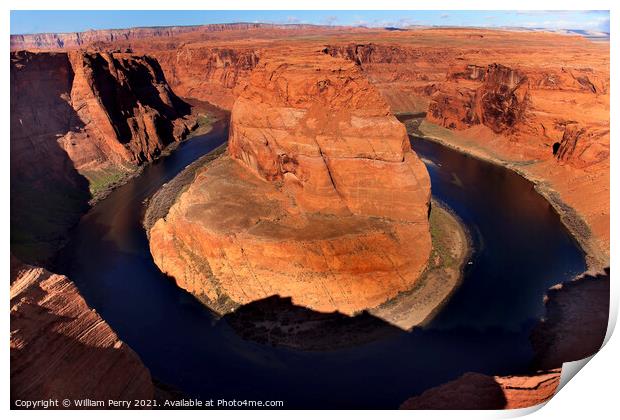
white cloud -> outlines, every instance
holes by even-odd
[[[323,22],[327,25],[333,25],[338,21],[338,17],[336,16],[326,16],[323,20]]]

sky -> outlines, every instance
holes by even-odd
[[[306,23],[324,25],[344,25],[378,27],[402,27],[412,25],[498,27],[513,27],[587,30],[609,32],[609,11],[459,11],[451,10],[433,11],[429,10],[417,11],[339,11],[335,10],[323,11],[170,11],[132,11],[128,10],[116,11],[15,11],[11,12],[11,34],[18,34],[48,32],[79,32],[91,29],[108,29],[150,26],[196,25],[214,23],[245,22],[278,23]]]

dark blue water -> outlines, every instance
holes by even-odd
[[[146,168],[140,176],[114,192],[83,217],[63,255],[63,270],[77,285],[89,304],[94,307],[126,343],[136,351],[155,378],[180,390],[189,396],[208,398],[284,400],[286,408],[395,408],[410,396],[471,371],[493,374],[512,374],[527,371],[532,355],[528,337],[531,327],[543,312],[542,296],[549,286],[568,279],[585,269],[584,257],[549,206],[532,188],[530,184],[508,171],[422,141],[414,141],[414,149],[429,162],[433,195],[456,211],[472,233],[475,249],[461,287],[431,325],[424,329],[398,333],[387,339],[338,351],[306,352],[261,345],[241,339],[224,320],[218,319],[196,300],[159,272],[150,255],[146,236],[141,226],[144,200],[194,160],[221,144],[227,138],[227,127],[220,123],[212,134],[195,138],[183,144],[171,155]]]

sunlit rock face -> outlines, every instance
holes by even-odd
[[[408,399],[401,405],[400,409],[419,410],[489,410],[512,409],[532,407],[544,403],[553,397],[559,385],[561,372],[559,368],[554,370],[519,376],[490,376],[478,373],[469,372],[454,380],[428,390],[419,395]]]
[[[431,246],[427,215],[430,196],[430,181],[424,165],[412,151],[404,128],[390,112],[384,100],[353,63],[312,51],[297,51],[295,55],[264,56],[251,74],[247,84],[241,88],[232,111],[228,153],[200,170],[193,181],[177,199],[165,218],[158,220],[150,230],[150,246],[156,264],[179,284],[220,313],[226,313],[241,305],[273,295],[292,298],[293,303],[318,311],[339,311],[350,314],[376,306],[412,287],[426,266]]]
[[[155,392],[150,373],[133,350],[120,340],[110,327],[84,300],[73,283],[65,276],[52,273],[42,268],[22,264],[11,257],[10,316],[11,404],[17,400],[32,401],[52,399],[81,399],[106,400],[111,399],[126,400],[154,398]]]

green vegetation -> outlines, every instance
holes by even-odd
[[[418,325],[423,325],[432,319],[458,286],[461,280],[461,268],[466,263],[469,252],[469,239],[459,219],[446,208],[442,207],[440,203],[433,200],[429,219],[432,247],[427,266],[412,289],[399,293],[396,297],[369,311],[374,315],[387,320],[403,329],[408,329]]]
[[[466,239],[458,224],[454,216],[435,202],[434,201],[431,211],[429,221],[433,247],[431,253],[430,262],[436,262],[434,266],[442,266],[445,268],[458,268],[461,263],[461,258],[457,258],[459,253],[459,246],[462,246],[462,241]]]
[[[188,139],[197,136],[206,134],[211,131],[213,124],[217,120],[216,117],[210,114],[200,114],[197,118],[196,123],[196,127],[187,137]]]
[[[136,168],[112,167],[114,166],[103,169],[83,171],[82,175],[89,181],[89,189],[93,198],[96,199],[101,195],[108,191],[113,187],[123,182]]]

